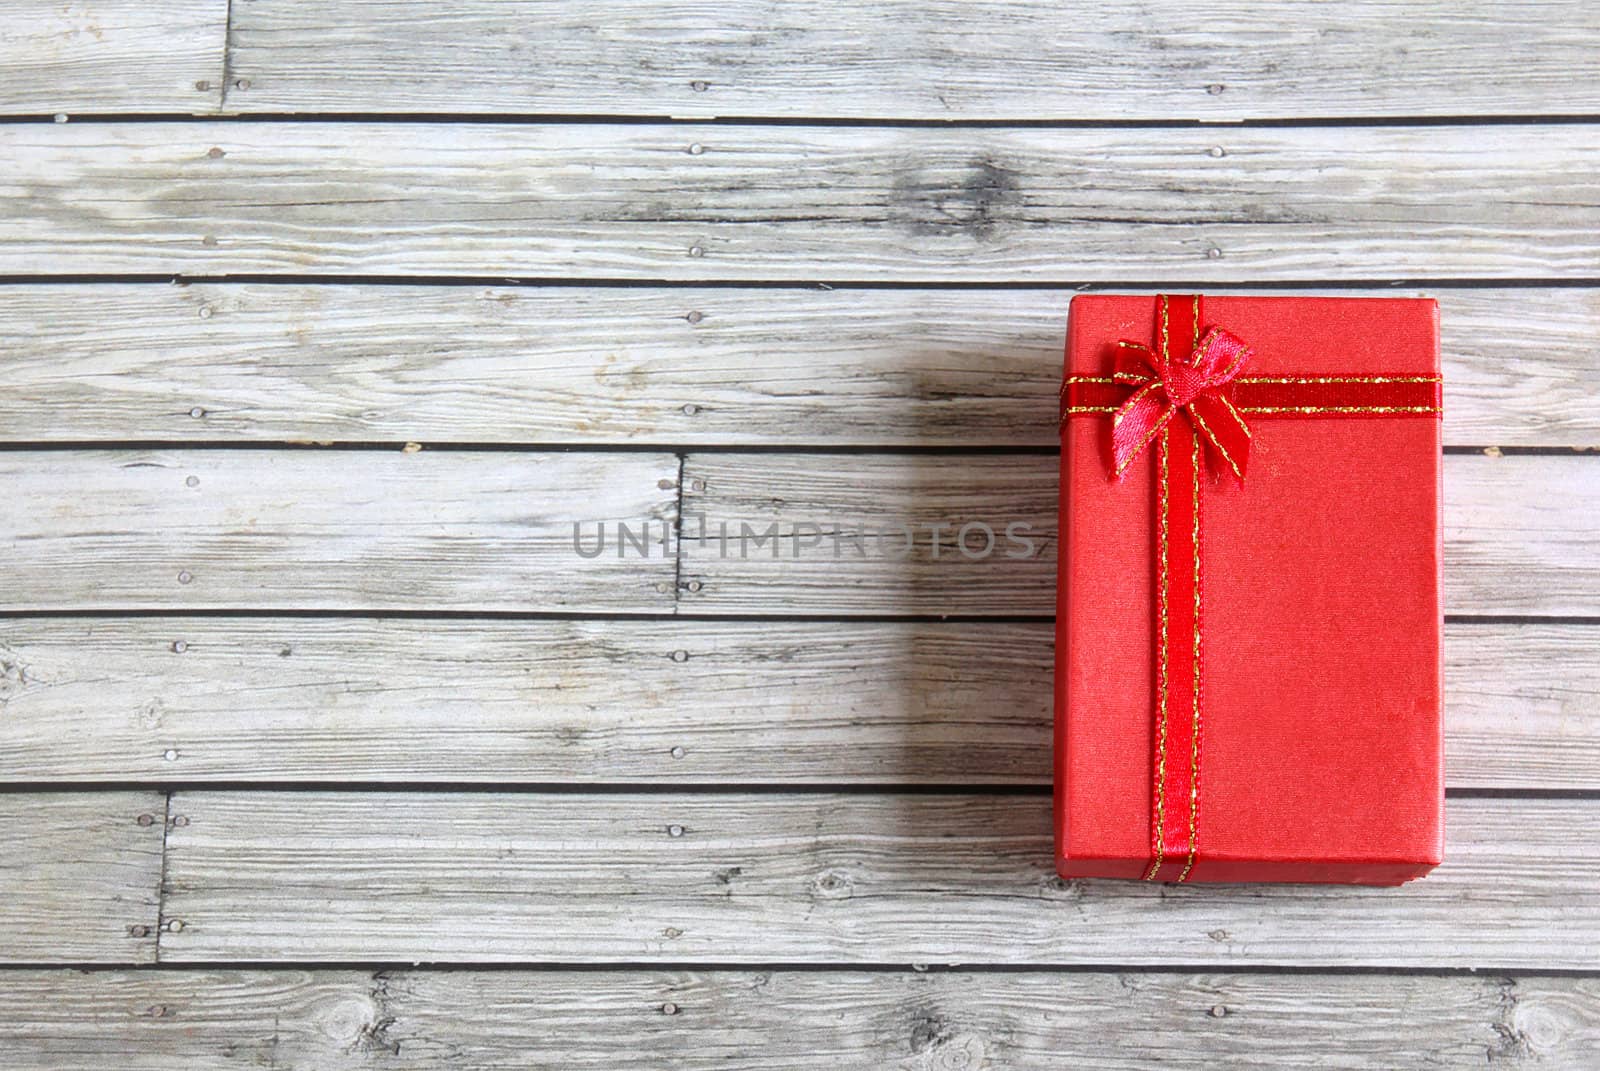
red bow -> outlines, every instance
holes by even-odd
[[[1164,356],[1143,343],[1125,340],[1118,342],[1124,354],[1135,353],[1141,358],[1117,370],[1113,377],[1117,382],[1137,387],[1114,413],[1112,431],[1114,473],[1118,479],[1178,412],[1185,413],[1206,441],[1221,471],[1242,484],[1248,463],[1250,432],[1233,401],[1233,382],[1254,353],[1248,345],[1228,331],[1214,326],[1199,341],[1185,359]]]

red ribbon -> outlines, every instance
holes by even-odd
[[[1156,673],[1155,731],[1152,759],[1151,860],[1144,879],[1186,881],[1199,857],[1203,677],[1202,668],[1202,505],[1205,493],[1219,492],[1203,475],[1207,467],[1223,482],[1241,489],[1247,473],[1252,432],[1245,417],[1439,416],[1441,377],[1393,374],[1337,376],[1313,375],[1242,376],[1254,352],[1244,341],[1217,325],[1204,329],[1200,295],[1157,297],[1157,329],[1153,343],[1119,340],[1111,375],[1067,377],[1062,390],[1062,423],[1074,415],[1111,414],[1110,450],[1112,479],[1120,479],[1153,444],[1157,504],[1155,553]]]

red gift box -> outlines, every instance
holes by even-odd
[[[1172,881],[1297,881],[1393,885],[1423,875],[1442,860],[1443,835],[1439,493],[1441,456],[1436,302],[1416,299],[1084,295],[1071,303],[1063,397],[1056,677],[1056,821],[1060,874]]]

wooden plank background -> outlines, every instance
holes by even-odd
[[[0,943],[0,963],[39,961],[101,961],[148,964],[156,959],[167,800],[163,793],[148,790],[34,794],[0,793],[0,826],[8,832],[0,841],[0,885],[4,891],[5,941]]]
[[[1397,5],[1364,1],[1334,9],[1310,0],[1273,4],[1227,0],[1200,8],[1169,0],[1130,6],[1099,0],[1062,9],[1036,0],[985,3],[979,19],[962,0],[900,0],[863,7],[839,0],[797,8],[782,4],[725,5],[703,0],[649,0],[609,11],[601,33],[592,4],[577,0],[538,4],[472,0],[452,5],[447,18],[422,0],[349,2],[308,6],[289,0],[251,0],[235,8],[230,111],[556,112],[589,114],[839,116],[874,118],[1142,119],[1586,112],[1600,108],[1593,42],[1600,32],[1596,10],[1581,0],[1487,5],[1469,17],[1448,0]]]
[[[1064,882],[1038,863],[1052,852],[1049,797],[968,795],[679,793],[563,795],[532,793],[231,793],[175,792],[172,814],[188,820],[168,833],[162,960],[189,961],[571,962],[1074,964],[1464,967],[1493,962],[1499,969],[1590,969],[1600,916],[1600,845],[1591,837],[1593,801],[1472,799],[1450,805],[1448,861],[1427,879],[1396,889],[1285,885],[1242,887],[1234,897],[1213,889],[1128,882]]]
[[[719,445],[912,446],[1055,446],[1065,314],[1071,291],[997,288],[830,290],[775,288],[326,286],[276,282],[268,284],[40,285],[0,289],[0,346],[7,354],[7,391],[0,392],[0,443],[153,440],[169,442],[365,442]],[[1600,446],[1600,400],[1592,381],[1600,288],[1549,287],[1340,290],[1367,296],[1435,296],[1440,303],[1447,396],[1444,437],[1449,446]]]
[[[1600,275],[1600,256],[1589,237],[1599,208],[1600,135],[1589,125],[1496,125],[1491,134],[1460,126],[1254,127],[1231,130],[1124,128],[961,128],[638,124],[221,123],[0,126],[0,153],[13,161],[9,180],[30,196],[0,201],[0,273],[286,273],[659,280],[1116,281],[1185,278],[1195,283],[1283,280],[1530,277],[1588,281]]]
[[[1129,1071],[1150,1067],[1153,1059],[1268,1071],[1337,1067],[1383,1071],[1399,1066],[1480,1062],[1513,1069],[1580,1066],[1599,1042],[1589,1010],[1598,996],[1592,979],[1208,973],[911,972],[667,971],[184,970],[104,971],[80,976],[69,991],[52,972],[13,971],[0,994],[0,1042],[13,1057],[11,1071],[44,1071],[91,1060],[135,1071],[210,1071],[224,1061],[325,1071],[367,1071],[396,1065],[518,1071],[531,1066],[626,1071],[742,1069],[776,1064],[805,1071],[866,1067],[903,1071],[996,1067],[1043,1071],[1068,1064]]]
[[[817,5],[376,0],[18,3],[0,21],[0,535],[7,550],[0,622],[0,1067],[418,1067],[1143,1067],[1182,1056],[1235,1067],[1585,1066],[1600,1037],[1600,810],[1600,397],[1592,386],[1600,344],[1600,16],[1583,0],[1499,4],[1250,2],[1053,5],[1034,0]],[[1431,295],[1440,299],[1446,379],[1448,863],[1404,889],[1163,887],[1054,878],[1048,816],[1056,397],[1067,299],[1086,289]],[[828,528],[1023,519],[1040,533],[1032,556],[971,562],[924,529],[908,560],[831,558]],[[571,550],[573,521],[693,526],[700,515],[789,536],[744,559],[704,547],[588,559]]]
[[[0,29],[0,114],[61,115],[87,113],[213,113],[222,106],[229,0],[164,0],[159,4],[136,0],[6,0]]]
[[[0,514],[0,538],[13,546],[10,565],[35,579],[0,596],[5,609],[68,608],[467,609],[660,612],[673,607],[675,563],[651,543],[625,557],[617,554],[617,523],[657,540],[675,519],[679,460],[665,453],[410,453],[395,451],[6,452],[0,455],[0,480],[30,506]],[[574,524],[586,548],[596,544],[600,523],[607,523],[611,552],[587,559],[574,550]]]
[[[36,785],[57,781],[322,782],[754,784],[1050,784],[1052,623],[625,620],[529,621],[199,617],[80,618],[46,617],[0,623],[0,696],[9,715],[0,721],[0,781]],[[1446,626],[1447,772],[1452,789],[1600,791],[1600,654],[1586,625],[1453,621]]]

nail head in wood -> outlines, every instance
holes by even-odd
[[[671,756],[676,759],[682,759],[686,754],[685,749],[681,746],[674,746],[670,752]]]
[[[178,750],[169,748],[162,754],[165,761],[175,761],[179,756]]]
[[[1222,94],[1227,87],[1223,84],[1209,84],[1206,88],[1207,93],[1214,96]]]
[[[180,828],[187,827],[190,823],[190,819],[186,816],[180,815],[173,818],[173,825]]]
[[[134,925],[128,928],[130,935],[136,938],[143,938],[148,936],[150,932],[150,927],[143,925]]]
[[[704,146],[699,143],[693,143],[687,148],[690,155],[701,155],[704,151]]]
[[[695,310],[689,312],[686,317],[687,321],[692,324],[697,324],[702,321],[703,315],[701,311]]]
[[[139,814],[136,819],[137,826],[145,827],[153,826],[155,819],[153,814]]]
[[[676,1015],[679,1010],[678,1006],[674,1003],[669,1001],[662,1004],[661,1009],[662,1013],[669,1016]]]
[[[670,837],[676,838],[681,837],[684,833],[684,827],[678,824],[674,824],[668,826],[667,831]]]
[[[687,661],[689,657],[689,653],[685,650],[676,650],[671,654],[671,659],[675,662],[681,663]]]
[[[177,576],[177,581],[181,584],[189,584],[192,580],[192,574],[186,570],[180,572]]]
[[[1223,1005],[1219,1004],[1211,1007],[1209,1014],[1215,1018],[1220,1018],[1225,1017],[1228,1013],[1228,1009]]]
[[[182,640],[176,640],[171,645],[171,649],[173,653],[184,653],[187,649],[187,642]]]

